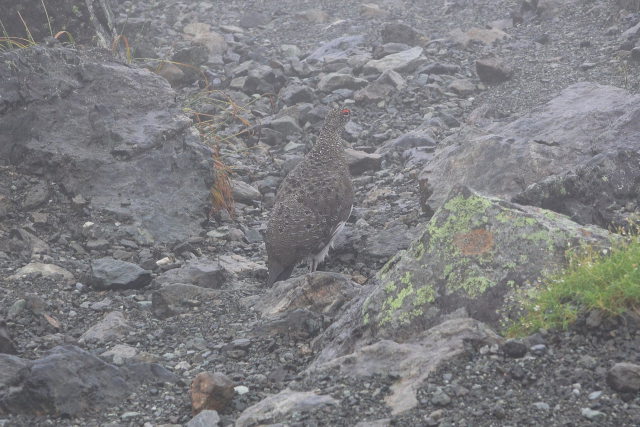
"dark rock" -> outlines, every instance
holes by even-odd
[[[222,287],[227,278],[223,269],[218,263],[203,259],[201,260],[193,260],[188,262],[183,266],[179,268],[169,270],[156,278],[155,282],[159,284],[170,284],[177,283],[190,284],[206,288],[214,289]]]
[[[122,403],[133,390],[139,379],[128,376],[126,372],[113,365],[108,364],[95,356],[75,346],[67,345],[53,348],[41,359],[30,361],[7,355],[0,355],[0,392],[0,409],[12,413],[40,415],[44,414],[74,416],[110,407]],[[6,365],[12,366],[8,379],[4,374]],[[150,375],[145,381],[160,381],[155,375]]]
[[[258,336],[283,336],[295,340],[308,340],[316,336],[322,331],[325,326],[325,320],[322,314],[306,309],[298,308],[271,317],[264,320],[253,330]]]
[[[434,151],[437,144],[431,132],[427,129],[417,129],[402,135],[396,139],[390,140],[377,149],[376,152],[385,155],[395,152],[401,152],[414,147],[427,147]]]
[[[71,34],[75,43],[89,45],[96,45],[109,49],[116,36],[115,20],[110,2],[101,1],[85,3],[74,0],[57,0],[55,4],[51,4],[45,10],[42,3],[37,3],[22,1],[14,1],[3,3],[2,8],[2,18],[4,34],[26,40],[32,38],[37,42],[42,42],[54,33],[64,30]],[[68,36],[62,35],[61,40],[68,41]]]
[[[598,154],[586,162],[572,169],[544,179],[530,186],[524,191],[514,196],[512,200],[517,203],[537,206],[567,215],[580,224],[596,224],[606,229],[623,227],[628,225],[627,217],[640,205],[640,194],[637,190],[640,183],[640,153],[635,150],[611,150]],[[624,207],[633,206],[629,211]]]
[[[431,63],[423,67],[420,67],[417,71],[417,73],[435,74],[438,75],[443,74],[448,75],[452,75],[457,73],[460,71],[460,67],[458,65],[445,63],[435,62],[436,63]]]
[[[553,175],[571,170],[593,158],[598,152],[614,152],[618,150],[640,151],[640,139],[637,125],[640,112],[639,96],[630,94],[622,89],[590,83],[578,83],[568,87],[550,102],[507,124],[496,123],[484,130],[474,127],[465,127],[458,133],[442,141],[432,160],[426,164],[423,173],[428,179],[433,191],[430,201],[433,208],[438,207],[452,186],[458,183],[469,185],[481,192],[509,199],[533,184]],[[625,163],[604,156],[602,160],[612,165]],[[589,130],[590,138],[585,138],[585,125]],[[572,198],[580,200],[579,192]],[[585,116],[589,118],[586,125]]]
[[[305,85],[298,83],[294,83],[286,86],[281,89],[279,93],[279,96],[286,105],[290,106],[298,103],[309,102],[313,102],[314,98],[314,93],[311,88]]]
[[[488,58],[484,59],[480,59],[475,62],[476,71],[481,81],[491,84],[495,84],[503,82],[510,79],[513,72],[501,59],[495,58]]]
[[[415,46],[424,43],[427,39],[415,29],[403,23],[397,22],[392,22],[384,25],[381,31],[382,43],[402,43],[411,46]]]
[[[31,174],[46,176],[48,181],[57,182],[70,194],[80,194],[91,201],[91,208],[123,223],[133,224],[160,241],[183,238],[201,231],[201,222],[209,204],[210,185],[213,181],[211,152],[191,130],[191,121],[183,115],[175,99],[175,95],[165,80],[147,70],[116,62],[107,52],[81,52],[67,48],[35,47],[0,53],[0,91],[3,95],[0,105],[0,164],[11,164]]]
[[[607,382],[610,387],[618,392],[635,393],[640,391],[640,365],[624,362],[617,363],[607,372]]]
[[[104,290],[115,289],[139,289],[149,284],[151,280],[151,271],[143,269],[137,265],[132,263],[111,258],[100,258],[91,262],[91,283],[95,288]]]
[[[152,293],[152,311],[155,316],[162,319],[166,318],[189,311],[193,306],[197,304],[202,297],[209,297],[217,295],[213,290],[190,284],[172,283],[168,283],[161,286],[162,287]]]
[[[4,319],[0,319],[0,354],[17,354],[17,351],[13,342],[9,334],[6,323]],[[0,380],[0,384],[2,383]]]
[[[518,340],[508,340],[503,344],[502,349],[505,355],[505,356],[513,358],[521,358],[525,356],[527,352],[527,346],[522,342]]]
[[[371,154],[361,151],[350,149],[345,149],[345,153],[351,175],[359,175],[367,171],[375,171],[380,170],[383,156],[379,154]]]

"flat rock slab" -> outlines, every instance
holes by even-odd
[[[124,289],[139,289],[149,284],[151,280],[151,271],[143,269],[137,265],[132,263],[111,258],[106,257],[91,261],[91,272],[90,276],[91,283],[95,288],[103,290]]]
[[[465,352],[464,341],[471,340],[488,344],[496,344],[502,342],[501,338],[486,325],[471,318],[461,318],[447,321],[423,332],[407,342],[399,343],[389,340],[381,340],[373,344],[362,347],[350,354],[325,362],[319,362],[312,365],[308,371],[318,371],[341,375],[361,377],[392,374],[400,377],[391,388],[391,393],[385,400],[395,414],[406,411],[416,406],[418,402],[416,392],[428,377],[440,364]]]
[[[99,358],[75,346],[67,345],[53,348],[42,359],[26,360],[18,357],[0,354],[0,413],[10,413],[39,415],[46,414],[61,416],[74,416],[110,407],[123,402],[138,384],[145,382],[175,382],[177,378],[158,365],[142,363],[120,368],[103,361]]]
[[[16,166],[27,173],[46,177],[50,181],[60,184],[71,197],[80,195],[89,201],[91,209],[101,212],[123,224],[132,225],[161,242],[183,240],[202,231],[200,222],[205,218],[214,171],[210,149],[201,143],[197,134],[191,127],[191,120],[182,113],[175,100],[175,94],[165,79],[149,71],[117,62],[105,52],[77,50],[70,48],[39,46],[0,53],[0,115],[0,164]],[[104,222],[115,231],[119,231],[112,220]]]
[[[358,286],[346,276],[336,273],[319,271],[275,283],[273,288],[257,302],[253,308],[264,316],[271,317],[302,308],[318,313],[329,315],[335,314],[345,302],[349,301],[357,292]]]
[[[591,160],[599,153],[615,150],[625,150],[640,151],[640,95],[634,95],[622,89],[591,83],[578,83],[568,87],[555,98],[542,106],[508,124],[495,123],[486,128],[468,127],[441,142],[432,160],[427,162],[422,173],[426,176],[433,193],[428,202],[434,209],[439,207],[453,186],[463,183],[482,193],[508,199],[521,192],[529,186],[553,175],[561,174]]]
[[[340,402],[330,396],[321,395],[311,392],[298,392],[286,389],[279,393],[266,398],[245,410],[236,421],[235,427],[246,427],[264,424],[272,424],[280,418],[294,412],[300,413],[310,411],[328,405],[336,405]]]

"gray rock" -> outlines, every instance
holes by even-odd
[[[205,259],[191,260],[181,267],[169,270],[159,276],[155,279],[155,283],[162,284],[168,284],[177,283],[190,284],[206,288],[214,289],[222,287],[226,281],[227,277],[222,267],[217,262],[213,262]]]
[[[414,71],[423,61],[422,56],[423,48],[419,47],[415,47],[395,54],[392,54],[378,60],[371,60],[366,63],[363,70],[366,73],[382,73],[388,70],[396,71],[402,73]]]
[[[316,271],[316,272],[278,282],[252,307],[266,317],[272,317],[301,308],[329,316],[337,314],[340,308],[356,294],[358,286],[346,276],[336,273]]]
[[[332,346],[324,348],[317,359],[307,371],[314,372],[322,372],[353,377],[366,377],[372,375],[395,375],[400,378],[390,387],[390,395],[384,399],[391,408],[392,414],[402,413],[418,405],[417,391],[440,364],[457,357],[465,352],[465,340],[471,340],[475,342],[499,343],[502,339],[485,324],[469,318],[460,318],[446,321],[428,330],[423,331],[407,341],[400,343],[385,339],[356,348],[351,354],[343,355]],[[361,306],[353,304],[347,309],[361,315]],[[366,300],[366,292],[360,296],[360,301]]]
[[[132,328],[126,321],[122,312],[118,311],[107,313],[102,320],[93,326],[80,336],[79,342],[84,343],[95,343],[102,344],[120,339],[126,335]]]
[[[3,95],[0,111],[3,115],[0,128],[0,163],[13,165],[32,174],[41,175],[63,187],[66,193],[79,194],[90,200],[92,209],[145,229],[156,239],[164,242],[187,237],[200,231],[209,203],[209,191],[213,178],[213,165],[210,149],[201,143],[196,133],[191,130],[191,120],[182,113],[166,80],[145,69],[115,62],[110,55],[64,48],[46,48],[40,45],[25,49],[17,49],[0,54],[0,91]],[[40,82],[37,88],[30,81]]]
[[[346,58],[359,51],[359,46],[365,44],[365,37],[362,35],[356,35],[354,36],[344,36],[328,41],[308,55],[303,61],[310,64],[323,63],[327,61],[327,59]]]
[[[385,260],[395,255],[400,251],[407,248],[415,237],[416,230],[403,224],[394,224],[382,230],[370,234],[366,236],[366,241],[361,251],[372,257]]]
[[[436,62],[434,63],[430,63],[425,66],[418,69],[418,73],[422,73],[439,75],[443,74],[446,75],[452,75],[457,73],[460,71],[460,67],[458,65],[445,63]]]
[[[38,180],[38,183],[31,187],[28,191],[22,203],[22,209],[29,210],[35,208],[47,202],[49,198],[50,191],[46,183]]]
[[[247,427],[259,424],[263,424],[267,423],[271,424],[279,422],[277,421],[294,412],[298,413],[302,413],[314,410],[328,405],[337,406],[339,402],[330,396],[326,395],[319,395],[313,392],[298,392],[285,389],[279,393],[268,397],[243,411],[236,421],[235,427]]]
[[[12,356],[0,354],[0,389],[5,392],[0,394],[0,407],[12,413],[38,415],[46,414],[62,416],[74,416],[90,413],[122,403],[139,383],[175,381],[176,377],[157,365],[142,363],[125,368],[118,368],[75,346],[67,345],[53,348],[40,359],[32,361]]]
[[[213,410],[203,410],[201,412],[186,423],[186,427],[215,427],[219,426],[221,420],[219,415],[217,411]]]
[[[640,153],[635,150],[609,150],[596,155],[591,159],[573,168],[551,176],[529,186],[522,192],[514,196],[512,200],[517,203],[537,206],[567,215],[580,224],[594,224],[606,229],[616,229],[628,225],[627,217],[640,205],[640,194],[637,190],[637,186],[640,181]],[[634,206],[630,210],[626,206]]]
[[[349,168],[349,170],[352,175],[359,175],[367,171],[376,171],[380,170],[383,156],[375,153],[371,154],[361,151],[347,148],[345,150],[345,154]]]
[[[139,289],[149,284],[151,280],[151,271],[143,269],[136,264],[107,257],[94,260],[91,263],[90,279],[93,287],[104,290],[123,289]]]
[[[152,311],[155,316],[159,318],[165,318],[189,311],[203,297],[209,299],[217,294],[214,290],[194,285],[177,283],[170,283],[160,286],[162,287],[152,293]]]
[[[432,403],[437,406],[445,406],[451,403],[451,398],[440,388],[432,395],[431,400]]]
[[[399,43],[403,43],[412,46],[420,45],[428,39],[415,29],[401,22],[390,22],[385,24],[381,31],[382,43],[388,43],[392,42]]]
[[[484,59],[480,59],[475,61],[476,72],[481,81],[485,83],[494,84],[500,83],[510,79],[513,73],[513,71],[509,68],[505,62],[498,58],[488,58]]]
[[[349,74],[333,73],[329,73],[321,78],[317,86],[320,91],[331,92],[338,89],[344,89],[357,90],[367,85],[368,81],[364,79],[355,77]]]
[[[437,144],[431,131],[427,129],[416,129],[407,133],[406,133],[395,139],[388,141],[376,150],[376,152],[385,155],[395,152],[402,152],[408,149],[416,147],[427,147],[433,151],[434,151]]]
[[[35,262],[32,262],[18,269],[13,275],[9,276],[9,279],[15,280],[27,275],[33,274],[54,279],[59,278],[68,283],[72,283],[75,279],[73,274],[67,270],[54,264],[47,264]]]
[[[441,141],[433,159],[422,170],[434,192],[429,201],[433,208],[438,207],[452,186],[459,184],[469,185],[481,192],[509,199],[533,184],[553,175],[571,170],[593,158],[597,152],[607,152],[615,150],[629,150],[640,151],[640,136],[636,124],[640,108],[640,96],[630,94],[622,89],[590,83],[577,83],[569,87],[548,103],[507,124],[496,123],[484,129],[473,127],[464,127],[458,134]]]
[[[12,36],[35,40],[39,44],[51,35],[51,29],[63,29],[73,35],[74,42],[83,45],[99,46],[106,49],[110,49],[117,35],[114,15],[111,3],[102,1],[90,4],[84,3],[79,3],[74,0],[61,0],[56,2],[56,6],[47,9],[32,7],[24,8],[24,4],[19,2],[10,2],[3,5],[3,32]],[[30,24],[25,32],[25,22]]]
[[[604,420],[606,418],[606,414],[600,411],[589,408],[582,408],[581,411],[581,415],[588,419],[592,421]]]
[[[300,103],[309,102],[313,102],[314,98],[314,93],[311,88],[303,84],[298,83],[294,83],[286,86],[281,89],[279,93],[279,96],[285,104],[289,106]]]
[[[471,96],[475,91],[476,87],[474,83],[467,79],[455,79],[448,85],[448,89],[457,94],[463,97]]]
[[[5,320],[0,318],[0,354],[17,354],[17,351],[8,331]],[[0,379],[0,384],[2,384],[2,379]]]
[[[634,393],[640,391],[640,365],[626,362],[621,362],[616,364],[607,372],[607,382],[611,388],[619,392]]]
[[[297,134],[301,134],[302,130],[298,124],[296,118],[286,115],[273,119],[267,124],[270,128],[284,136]]]
[[[357,91],[354,95],[354,99],[358,102],[376,102],[387,98],[393,91],[401,90],[406,86],[406,82],[400,74],[392,70],[387,70],[380,75],[377,79],[364,88]]]
[[[232,179],[231,182],[232,194],[234,201],[236,201],[247,204],[253,204],[260,201],[262,197],[261,193],[257,189],[243,181]]]

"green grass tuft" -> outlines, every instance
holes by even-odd
[[[631,310],[640,311],[640,236],[636,233],[614,244],[611,250],[604,251],[591,248],[582,248],[568,254],[569,265],[565,270],[549,278],[541,285],[530,290],[523,300],[522,304],[525,314],[507,328],[507,336],[524,336],[542,329],[566,329],[583,313],[597,309],[606,315],[615,316]]]

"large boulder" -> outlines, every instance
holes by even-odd
[[[432,159],[426,164],[423,172],[433,193],[428,201],[433,208],[440,206],[450,189],[457,184],[468,185],[481,192],[503,198],[509,199],[532,185],[554,175],[560,175],[577,168],[590,169],[589,162],[600,162],[594,157],[603,156],[613,159],[623,150],[640,152],[640,95],[633,95],[622,89],[591,83],[577,83],[562,91],[559,96],[528,114],[508,124],[495,123],[484,129],[469,127],[443,141]],[[601,193],[602,185],[593,186],[597,181],[590,178],[590,182],[577,183],[578,189],[571,197],[587,205],[592,199],[580,196],[585,192]],[[629,199],[629,191],[609,193],[609,200],[624,205]],[[555,203],[541,201],[543,196],[534,197],[533,192],[525,198],[533,203],[554,208]],[[599,176],[601,180],[617,180],[612,176]],[[572,214],[572,210],[565,207],[560,211]],[[637,180],[637,165],[635,175],[626,182]],[[640,193],[636,191],[635,202]]]
[[[0,20],[3,24],[4,33],[19,42],[23,42],[31,38],[36,42],[41,42],[47,37],[55,36],[58,32],[64,30],[68,34],[61,35],[59,40],[72,41],[68,35],[72,37],[74,42],[81,44],[89,44],[109,48],[117,36],[114,16],[111,5],[111,0],[91,0],[87,1],[69,0],[57,0],[53,2],[44,2],[29,0],[2,0],[0,4]],[[45,9],[44,5],[48,5]]]
[[[107,224],[119,223],[133,228],[160,241],[180,240],[199,232],[208,207],[210,186],[213,181],[211,150],[200,142],[187,117],[182,114],[175,100],[175,94],[165,80],[147,70],[137,68],[115,61],[108,53],[101,51],[82,52],[74,49],[36,47],[0,53],[0,165],[14,165],[24,173],[47,177],[47,181],[59,183],[69,197],[80,196],[89,200],[95,223],[105,218]]]
[[[604,246],[609,244],[610,235],[607,231],[591,226],[582,226],[561,215],[534,207],[521,206],[498,199],[485,197],[462,185],[452,190],[448,198],[408,249],[397,254],[377,273],[375,286],[368,287],[330,328],[315,345],[322,350],[318,360],[327,360],[345,354],[379,339],[392,339],[398,342],[409,340],[431,327],[453,317],[470,317],[494,327],[500,327],[509,317],[519,313],[517,304],[512,302],[517,290],[536,283],[540,277],[566,266],[565,253],[569,247],[575,247],[583,243]]]
[[[41,358],[36,360],[26,360],[18,357],[0,354],[0,414],[16,413],[40,415],[44,414],[74,416],[110,407],[123,401],[141,383],[175,382],[177,378],[159,365],[144,363],[138,363],[120,367],[106,363],[99,358],[75,346],[67,345],[54,348]]]

